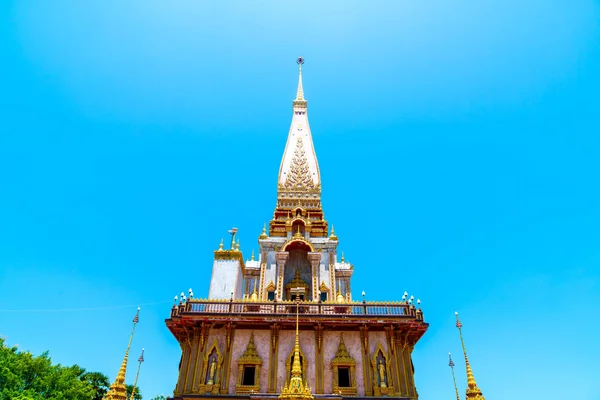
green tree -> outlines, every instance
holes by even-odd
[[[86,382],[91,385],[94,391],[94,395],[92,400],[102,400],[104,396],[107,392],[110,386],[110,382],[108,377],[102,373],[96,372],[84,372],[80,379]]]
[[[142,396],[139,387],[136,386],[134,397],[134,400],[142,400]],[[127,384],[126,386],[127,394],[127,398],[130,399],[131,398],[131,394],[133,390],[133,385]]]
[[[0,400],[101,400],[108,390],[110,382],[107,376],[98,372],[88,372],[78,365],[68,366],[52,363],[47,351],[37,357],[26,351],[19,351],[16,346],[8,347],[4,339],[0,337]],[[135,400],[143,400],[138,387],[136,388]],[[132,385],[127,385],[127,394],[131,394]]]
[[[168,400],[166,399],[168,398],[163,395],[158,395],[151,400]]]
[[[87,383],[81,380],[80,375],[85,371],[80,367],[76,365],[68,367],[59,364],[53,365],[47,351],[39,356],[34,356],[29,352],[20,352],[16,346],[11,347],[5,346],[5,340],[0,337],[0,400],[93,400],[93,388]]]

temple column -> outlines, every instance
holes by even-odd
[[[315,376],[316,394],[324,394],[324,355],[322,349],[323,335],[324,327],[320,322],[314,326],[315,332]]]
[[[182,332],[178,339],[182,352],[182,360],[179,371],[179,375],[177,384],[175,390],[175,394],[178,395],[183,393],[186,386],[186,382],[188,374],[189,365],[191,352],[191,333],[187,331]]]
[[[307,256],[312,268],[312,301],[318,301],[318,281],[319,269],[321,258],[321,253],[315,252],[308,252]]]
[[[235,324],[229,321],[225,327],[226,332],[225,335],[225,354],[223,354],[224,361],[223,362],[223,367],[221,370],[221,380],[220,393],[225,394],[229,394],[229,377],[231,373],[231,345],[233,342],[233,337],[235,334]]]
[[[204,354],[206,350],[206,345],[208,337],[212,324],[202,322],[200,328],[200,341],[196,358],[196,365],[194,369],[193,382],[192,389],[192,393],[199,393],[199,385],[204,382],[201,382],[201,374],[203,367]]]
[[[372,396],[373,392],[372,379],[372,368],[370,364],[370,360],[368,334],[368,326],[364,323],[360,328],[361,341],[362,349],[362,357],[363,367],[365,396]]]
[[[184,393],[192,393],[194,380],[196,373],[198,361],[198,354],[200,345],[201,329],[200,327],[192,327],[191,338],[190,353],[184,389]]]
[[[398,361],[396,355],[397,352],[395,348],[395,333],[394,326],[390,325],[389,327],[384,327],[386,334],[391,361],[391,366],[393,383],[396,395],[401,392],[399,381],[400,370],[398,366]]]
[[[414,343],[408,343],[405,350],[406,368],[408,379],[408,395],[412,398],[416,398],[418,397],[414,380],[414,376],[412,360],[412,352],[414,348]]]
[[[269,365],[268,384],[267,393],[277,393],[277,381],[278,359],[278,344],[280,328],[280,324],[274,323],[276,324],[271,325],[271,340],[269,361]]]
[[[287,261],[289,256],[289,252],[282,251],[284,252],[276,252],[277,274],[276,291],[277,289],[277,299],[280,300],[283,298],[284,286],[283,284],[284,278],[285,265]]]

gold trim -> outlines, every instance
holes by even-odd
[[[340,342],[335,357],[332,359],[331,364],[333,372],[333,392],[344,395],[357,395],[357,387],[355,375],[355,370],[356,362],[352,356],[351,356],[346,347],[343,338],[343,332],[340,335]],[[345,367],[349,368],[350,377],[350,387],[340,387],[338,381],[339,367]]]
[[[258,353],[254,343],[254,334],[252,332],[245,351],[237,360],[238,366],[238,376],[235,393],[237,394],[258,392],[260,389],[260,374],[261,372],[262,360]],[[243,385],[243,379],[244,367],[248,367],[254,366],[255,370],[254,385]]]

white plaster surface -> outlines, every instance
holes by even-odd
[[[211,282],[209,292],[209,299],[230,299],[232,291],[237,298],[241,297],[241,283],[242,279],[241,274],[241,263],[237,260],[214,260]]]
[[[228,385],[228,390],[230,394],[234,394],[238,376],[238,365],[237,360],[245,351],[249,341],[252,332],[254,332],[254,341],[257,351],[263,362],[260,375],[260,393],[266,393],[268,385],[268,372],[269,362],[270,340],[271,331],[247,330],[236,330],[232,347],[231,371],[230,378]]]
[[[333,373],[331,363],[336,354],[340,341],[340,332],[325,331],[323,335],[324,367],[324,388],[325,394],[332,394],[333,388]],[[362,360],[362,350],[359,332],[344,332],[344,342],[350,354],[356,362],[355,371],[355,376],[357,387],[357,396],[364,396],[364,376]]]
[[[290,171],[298,138],[302,138],[302,148],[306,157],[309,168],[309,172],[315,185],[319,184],[320,180],[320,175],[318,165],[311,134],[306,109],[302,114],[294,113],[280,169],[279,178],[279,183],[284,184]]]

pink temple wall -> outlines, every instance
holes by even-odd
[[[372,357],[379,342],[381,346],[388,357],[389,357],[388,350],[387,340],[385,332],[369,332],[369,357]],[[369,362],[370,364],[370,359]]]
[[[287,371],[286,370],[286,364],[287,358],[293,349],[295,341],[295,331],[291,330],[283,330],[279,333],[278,366],[276,388],[277,392],[281,391],[281,387],[285,384]],[[307,380],[312,392],[314,393],[316,389],[315,384],[315,336],[314,332],[301,332],[299,334],[299,341],[302,352],[307,361]]]
[[[340,340],[340,332],[335,332],[325,331],[323,337],[324,372],[324,388],[325,394],[332,394],[333,388],[333,374],[331,362],[335,356],[339,346]],[[364,373],[362,361],[362,349],[359,332],[344,332],[344,342],[350,354],[356,362],[355,371],[355,376],[357,387],[357,392],[358,396],[365,396],[364,385]]]
[[[206,345],[206,349],[207,353],[211,349],[215,339],[216,339],[218,344],[219,350],[223,356],[224,355],[225,347],[225,342],[226,332],[225,327],[221,329],[215,329],[211,330],[208,337],[208,341]]]
[[[252,332],[254,332],[254,342],[258,353],[261,358],[263,363],[261,367],[260,380],[260,392],[264,393],[267,391],[268,381],[269,356],[270,346],[270,331],[236,330],[232,347],[231,369],[230,378],[228,385],[228,392],[234,395],[238,377],[238,365],[237,360],[246,350]]]

